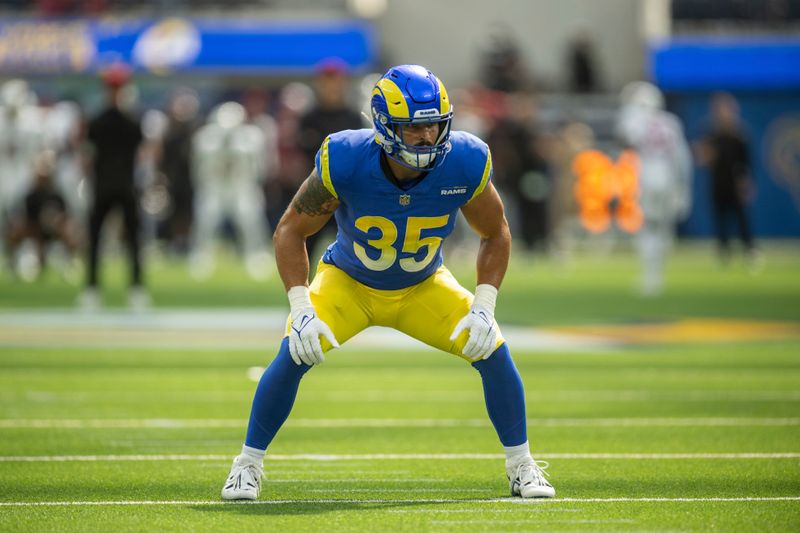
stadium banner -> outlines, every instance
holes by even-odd
[[[257,74],[299,74],[312,72],[319,63],[336,57],[354,71],[365,70],[372,66],[377,55],[377,47],[373,29],[368,23],[355,20],[310,21],[306,20],[252,20],[238,19],[210,20],[169,17],[160,19],[0,19],[0,73],[5,75],[91,73],[113,62],[124,62],[141,71],[163,74],[178,72]]]
[[[762,90],[766,89],[785,90],[800,88],[800,37],[774,38],[730,38],[681,38],[652,43],[649,48],[649,64],[651,79],[665,91],[692,90]]]

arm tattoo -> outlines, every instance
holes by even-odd
[[[301,186],[294,198],[292,204],[297,213],[302,213],[313,216],[320,216],[332,214],[338,206],[338,202],[325,187],[316,173],[312,173]]]

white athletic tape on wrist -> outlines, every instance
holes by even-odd
[[[305,286],[296,286],[289,289],[287,293],[291,311],[293,313],[298,310],[313,307],[313,305],[310,299],[310,295],[309,288]]]
[[[486,309],[493,315],[495,310],[498,289],[491,285],[487,284],[481,284],[476,287],[473,305],[479,305]]]

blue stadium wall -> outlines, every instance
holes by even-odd
[[[731,93],[738,99],[751,148],[752,172],[757,191],[749,209],[756,235],[763,237],[800,237],[800,66],[800,39],[762,41],[726,39],[715,41],[672,41],[651,48],[650,61],[652,78],[669,96],[669,108],[683,120],[689,142],[697,141],[708,129],[710,118],[710,100],[713,93],[722,90]],[[691,217],[681,226],[681,233],[688,236],[711,236],[713,232],[709,175],[704,168],[695,168],[693,189],[694,201]]]

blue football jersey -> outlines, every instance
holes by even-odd
[[[405,288],[419,283],[433,274],[443,264],[441,243],[453,230],[459,208],[483,191],[492,174],[491,158],[487,145],[475,136],[465,132],[452,132],[451,147],[443,162],[406,190],[385,176],[380,163],[381,147],[376,143],[372,129],[339,131],[326,138],[315,159],[316,169],[325,186],[339,200],[340,205],[335,214],[338,230],[336,241],[326,250],[323,261],[336,266],[361,283],[376,289],[389,290]]]

